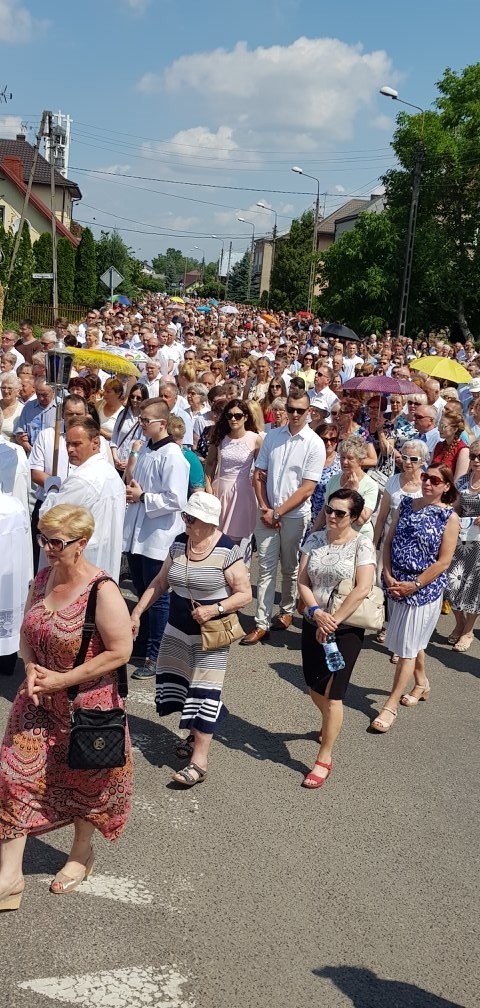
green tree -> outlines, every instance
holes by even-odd
[[[343,233],[323,255],[323,262],[320,267],[319,276],[322,289],[315,306],[321,316],[343,323],[364,334],[384,328],[395,318],[397,309],[398,263],[401,259],[401,242],[389,210],[382,213],[361,213],[352,231]]]
[[[59,237],[57,245],[57,266],[58,296],[59,304],[69,304],[73,303],[74,297],[75,273],[75,250],[70,241],[65,237]]]
[[[406,233],[411,195],[412,172],[416,157],[421,157],[422,170],[408,317],[409,328],[456,323],[466,337],[480,324],[480,253],[478,241],[480,186],[478,139],[480,132],[480,63],[466,67],[460,74],[448,68],[438,83],[439,96],[435,103],[435,110],[412,116],[402,113],[398,117],[392,145],[402,167],[388,172],[384,180],[393,221],[402,237]]]
[[[134,294],[131,278],[132,271],[130,253],[129,248],[118,233],[101,232],[101,237],[96,243],[97,283],[97,300],[104,304],[109,292],[99,277],[112,265],[125,279],[115,290],[115,293],[123,293],[129,297]]]
[[[52,273],[52,239],[51,232],[45,232],[33,243],[33,251],[35,262],[35,268],[34,272],[41,273]],[[52,301],[52,280],[33,280],[32,285],[32,301],[37,304],[51,305]]]
[[[307,303],[311,260],[314,216],[312,211],[307,211],[298,219],[292,221],[288,238],[277,240],[272,274],[269,304],[274,310],[291,310],[295,311],[306,308]]]
[[[170,292],[183,286],[184,273],[196,269],[201,271],[202,267],[201,261],[184,255],[184,253],[180,250],[171,247],[167,249],[165,254],[160,254],[152,259],[152,267],[157,273],[165,276],[165,282],[166,290]]]
[[[32,301],[32,275],[35,270],[35,261],[32,248],[29,225],[25,220],[22,230],[18,251],[6,294],[5,300],[4,313],[7,318],[20,306],[25,306]]]
[[[75,255],[75,285],[74,296],[77,303],[88,307],[93,305],[96,296],[97,288],[97,267],[95,245],[93,234],[89,228],[85,228],[82,233]]]
[[[245,302],[247,298],[250,258],[250,251],[248,250],[239,262],[234,265],[230,273],[228,291],[229,298],[235,301],[241,302]]]

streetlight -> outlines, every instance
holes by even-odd
[[[194,246],[193,248],[202,252],[202,272],[201,283],[203,287],[204,280],[205,260],[205,251],[198,246]]]
[[[183,295],[185,298],[186,290],[186,278],[188,270],[188,258],[189,258],[186,254],[184,257],[184,268],[183,289]],[[191,252],[195,249],[193,249],[187,250]]]
[[[416,224],[420,191],[423,154],[423,142],[417,142],[415,149],[415,157],[413,171],[411,200],[406,244],[397,329],[397,335],[399,339],[405,336],[409,297]],[[422,113],[422,122],[421,131],[423,136],[425,110],[419,106],[399,98],[397,90],[384,85],[380,90],[381,94],[416,110]]]
[[[253,223],[249,221],[242,217],[238,217],[237,220],[240,222],[248,224],[252,229],[251,247],[250,252],[249,268],[247,286],[247,301],[249,301],[251,294],[251,287],[253,264],[254,251],[255,233],[255,228]]]
[[[316,275],[317,238],[318,232],[319,208],[320,184],[319,179],[304,172],[302,168],[298,166],[293,166],[291,170],[295,173],[299,174],[311,179],[317,183],[317,189],[314,218],[311,265],[310,268],[307,306],[307,310],[311,311],[313,301]]]
[[[264,202],[259,201],[255,205],[265,210],[274,214],[274,224],[272,236],[272,251],[270,269],[269,277],[268,300],[268,305],[269,307],[271,288],[272,274],[275,257],[277,233],[277,211],[272,208],[267,206]]]
[[[223,266],[224,248],[225,241],[223,238],[222,243],[220,257],[218,261],[217,276],[217,283],[220,284],[221,278],[221,270]],[[211,237],[217,240],[221,240],[218,236],[212,233]]]

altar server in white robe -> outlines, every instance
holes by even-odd
[[[0,490],[0,674],[8,675],[14,672],[19,644],[19,637],[32,569],[32,554],[29,521],[24,506],[14,497]]]
[[[125,486],[114,467],[100,456],[100,427],[91,417],[73,419],[68,427],[65,438],[69,464],[76,467],[58,489],[46,487],[48,491],[40,512],[40,517],[56,504],[66,503],[87,507],[95,519],[95,530],[84,552],[86,559],[107,573],[118,583],[120,570],[123,528],[126,499]],[[40,567],[46,566],[42,555]]]

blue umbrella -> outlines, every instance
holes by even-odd
[[[211,311],[211,307],[209,306],[201,306],[196,310],[199,312],[203,312],[207,313]]]
[[[209,304],[214,306],[218,306],[218,300],[217,300],[213,298],[209,299]]]
[[[111,299],[113,303],[120,304],[124,306],[131,306],[131,302],[129,298],[122,294],[117,295],[113,295]]]

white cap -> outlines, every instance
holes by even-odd
[[[321,395],[313,397],[310,402],[310,407],[322,410],[329,414],[330,410],[326,401]]]
[[[183,513],[187,514],[204,522],[218,527],[221,511],[221,502],[217,497],[204,491],[197,491],[191,495],[183,509]]]
[[[468,391],[471,393],[479,393],[480,391],[480,377],[475,377],[468,385]]]

